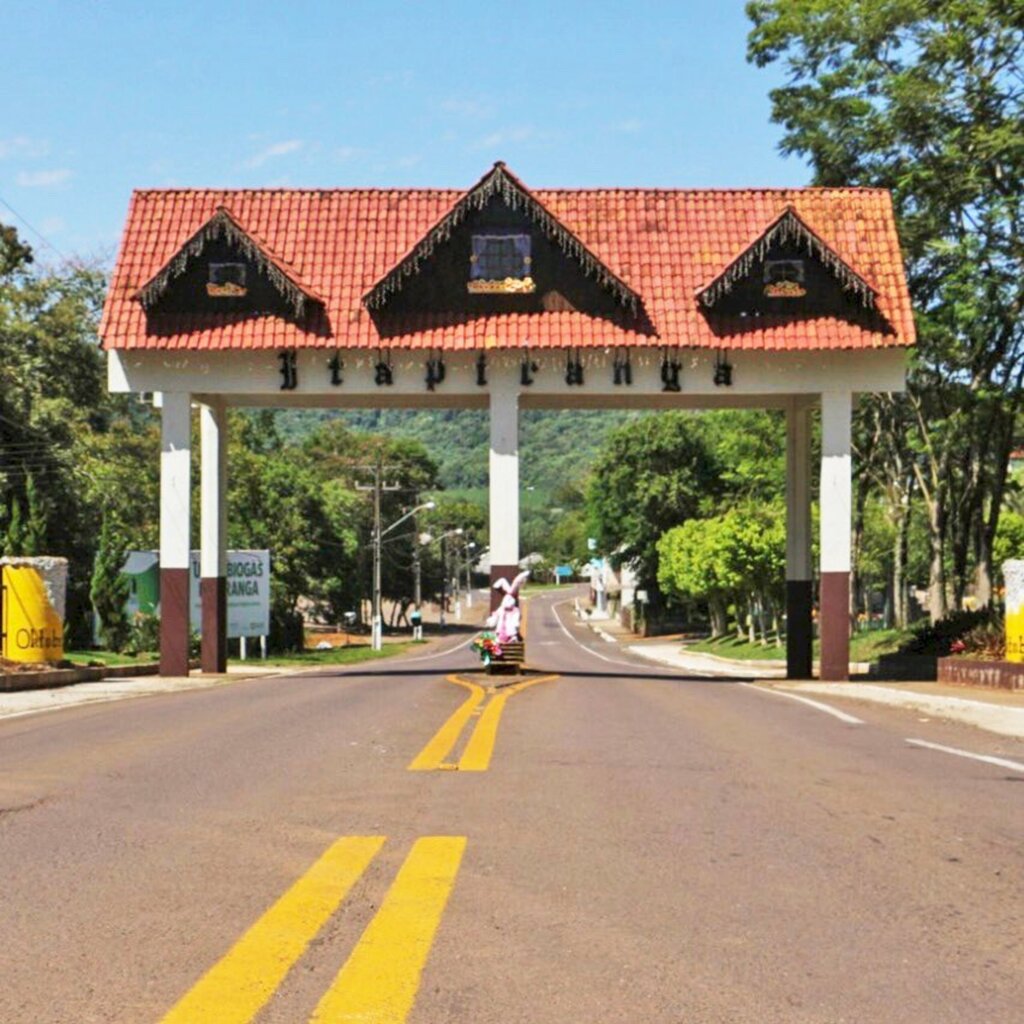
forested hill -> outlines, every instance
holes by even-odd
[[[488,476],[488,419],[485,410],[425,410],[291,411],[279,413],[279,428],[284,436],[296,438],[311,430],[326,418],[338,417],[356,430],[407,437],[420,441],[440,467],[440,479],[447,490],[486,488]],[[564,484],[578,482],[586,473],[608,432],[639,413],[625,411],[529,410],[522,413],[520,431],[521,479],[524,487],[551,494]]]

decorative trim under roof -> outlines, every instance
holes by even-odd
[[[371,310],[383,308],[390,296],[401,290],[407,279],[416,274],[425,260],[429,259],[439,244],[448,240],[454,230],[472,211],[482,209],[493,196],[499,195],[511,209],[524,211],[565,253],[581,265],[585,273],[611,292],[621,304],[636,313],[641,303],[641,297],[613,272],[566,227],[499,161],[476,185],[471,188],[427,234],[364,295],[363,302]]]
[[[239,249],[267,278],[299,319],[303,316],[306,301],[323,302],[320,298],[307,287],[299,283],[289,271],[268,251],[266,246],[245,230],[224,206],[219,206],[216,211],[181,247],[175,254],[134,296],[148,312],[158,303],[176,278],[183,274],[191,261],[199,256],[210,242],[223,239]]]
[[[697,291],[697,298],[703,306],[710,308],[731,291],[735,284],[747,277],[754,263],[765,259],[773,244],[795,241],[820,261],[833,275],[845,290],[853,293],[866,308],[874,308],[877,294],[875,289],[857,273],[802,220],[790,203],[760,236],[707,285]]]

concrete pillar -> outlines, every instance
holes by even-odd
[[[497,363],[490,368],[489,528],[491,561],[491,584],[503,576],[510,581],[519,571],[519,466],[518,443],[518,365]],[[491,609],[496,608],[503,594],[491,588]]]
[[[851,435],[852,395],[849,391],[823,392],[821,406],[822,446],[820,501],[820,615],[821,661],[820,678],[824,680],[848,679],[850,635],[849,604],[851,563],[852,489]]]
[[[810,445],[811,432],[810,409],[795,399],[787,409],[787,489],[786,607],[787,621],[787,679],[808,679],[812,677],[813,653],[812,607],[813,601],[811,533],[811,486]]]
[[[227,668],[227,614],[226,610],[227,528],[226,492],[227,472],[227,416],[225,407],[219,404],[200,406],[201,464],[201,521],[200,590],[202,610],[201,637],[201,668],[203,672],[224,673]]]
[[[179,676],[188,674],[189,637],[190,487],[191,433],[190,394],[164,392],[162,396],[161,415],[162,431],[160,489],[160,674],[164,676]]]

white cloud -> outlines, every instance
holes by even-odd
[[[26,136],[16,136],[6,139],[0,139],[0,159],[12,158],[21,158],[28,159],[41,157],[46,155],[49,149],[48,143],[43,140],[33,139]]]
[[[269,160],[295,152],[301,149],[304,144],[301,140],[287,140],[270,145],[252,157],[245,161],[245,167],[254,168],[264,165]]]
[[[514,128],[501,129],[485,136],[475,142],[472,148],[477,149],[486,149],[509,144],[516,144],[529,141],[534,138],[536,134],[535,129],[529,126],[523,126]]]
[[[609,126],[612,131],[617,132],[631,134],[641,131],[645,124],[639,118],[629,118],[613,123]]]
[[[33,171],[22,171],[17,174],[15,181],[18,186],[28,188],[50,188],[61,185],[68,181],[72,175],[72,170],[64,168],[60,169]]]

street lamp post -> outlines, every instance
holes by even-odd
[[[374,514],[374,536],[373,609],[371,633],[371,648],[378,651],[382,649],[382,590],[381,586],[382,548],[383,537],[419,511],[433,509],[437,504],[433,501],[429,501],[410,510],[383,530],[381,528],[380,488],[375,488]]]
[[[464,532],[461,527],[447,531],[438,538],[441,544],[442,578],[441,584],[440,601],[439,625],[442,630],[446,627],[446,608],[448,588],[448,565],[446,539],[451,536],[461,536]]]

